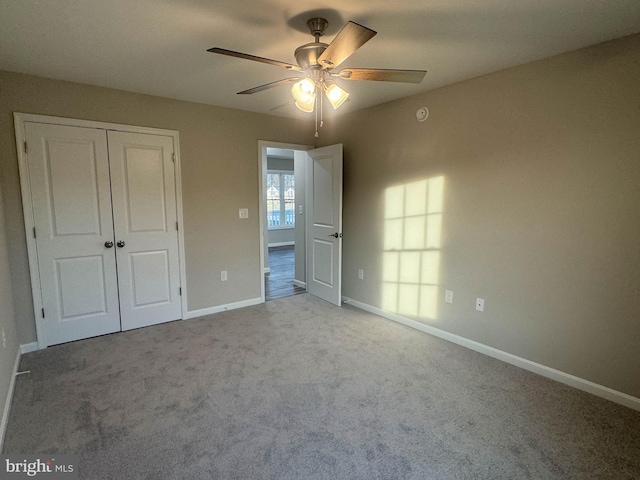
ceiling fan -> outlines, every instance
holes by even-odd
[[[292,84],[292,93],[295,99],[295,104],[300,110],[310,113],[315,110],[317,119],[318,108],[316,108],[317,92],[320,92],[320,109],[322,109],[322,92],[335,109],[339,108],[350,95],[332,79],[377,81],[411,83],[420,83],[427,72],[423,70],[374,69],[364,68],[346,68],[334,73],[333,69],[337,67],[368,41],[375,36],[378,32],[351,21],[347,22],[330,44],[319,42],[328,26],[328,20],[318,17],[307,20],[307,26],[316,41],[299,46],[294,53],[297,65],[216,47],[206,50],[210,52],[282,67],[299,75],[261,85],[238,93],[239,94],[253,94],[285,84]]]

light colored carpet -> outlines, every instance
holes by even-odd
[[[306,294],[234,311],[76,342],[25,355],[20,368],[32,372],[18,377],[5,444],[5,453],[80,453],[80,478],[99,479],[617,479],[640,478],[640,413],[623,407],[351,307],[337,308]]]

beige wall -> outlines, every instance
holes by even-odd
[[[11,284],[8,253],[6,239],[6,232],[4,220],[1,192],[0,187],[0,331],[0,422],[4,411],[18,349],[18,343],[16,331]],[[2,330],[6,338],[6,348],[2,342]],[[0,438],[0,452],[1,450],[2,438]],[[0,429],[0,436],[4,432]]]
[[[630,37],[492,74],[359,112],[328,122],[322,144],[342,142],[345,148],[343,293],[348,297],[409,316],[411,312],[427,324],[640,398],[640,34]],[[404,245],[401,224],[418,225],[425,205],[431,210],[430,247],[415,245],[421,235],[413,231]],[[420,181],[443,177],[442,230],[437,229],[438,201],[422,194]],[[407,262],[399,267],[407,285],[397,283],[398,267],[392,263],[395,255],[404,255]],[[415,110],[428,105],[431,117],[424,123],[416,122]],[[386,189],[408,184],[411,193],[404,206],[398,199],[401,188]],[[422,273],[413,271],[416,254],[426,258]],[[443,304],[443,289],[454,290],[454,304]],[[486,299],[485,313],[475,312],[475,297]],[[438,285],[435,302],[431,301],[432,283]],[[403,296],[400,304],[393,302],[393,291]],[[357,280],[357,268],[364,268],[364,280]],[[409,209],[415,216],[402,219]]]
[[[12,112],[33,113],[176,130],[180,132],[188,301],[189,311],[260,297],[258,189],[258,140],[313,144],[313,126],[299,121],[180,101],[0,71],[0,173],[5,205],[5,212],[18,332],[21,344],[36,340],[22,212]],[[238,208],[249,208],[249,220],[238,220]],[[221,283],[219,270],[227,270],[229,281]]]

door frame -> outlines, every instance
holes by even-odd
[[[179,131],[160,129],[69,118],[14,112],[14,121],[23,211],[32,294],[38,349],[46,348],[46,341],[42,315],[43,303],[37,256],[37,248],[33,233],[35,226],[31,193],[27,154],[25,150],[26,141],[25,130],[25,123],[30,122],[69,126],[145,134],[168,136],[172,138],[175,156],[176,203],[178,227],[178,243],[180,286],[182,294],[181,299],[181,314],[183,319],[187,317],[187,296],[184,236]]]
[[[307,151],[316,148],[309,145],[294,144],[263,140],[258,140],[258,183],[259,187],[258,191],[259,195],[259,225],[260,255],[259,274],[261,289],[261,302],[265,303],[265,266],[265,257],[267,253],[265,250],[265,242],[268,237],[267,225],[265,221],[266,217],[266,207],[264,185],[266,183],[267,163],[267,147],[274,148],[303,151]]]

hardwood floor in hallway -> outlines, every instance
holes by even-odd
[[[281,247],[273,247],[269,248],[269,263],[270,273],[265,275],[265,297],[266,301],[298,294],[306,292],[306,290],[291,283],[295,277],[295,246],[283,246]]]

